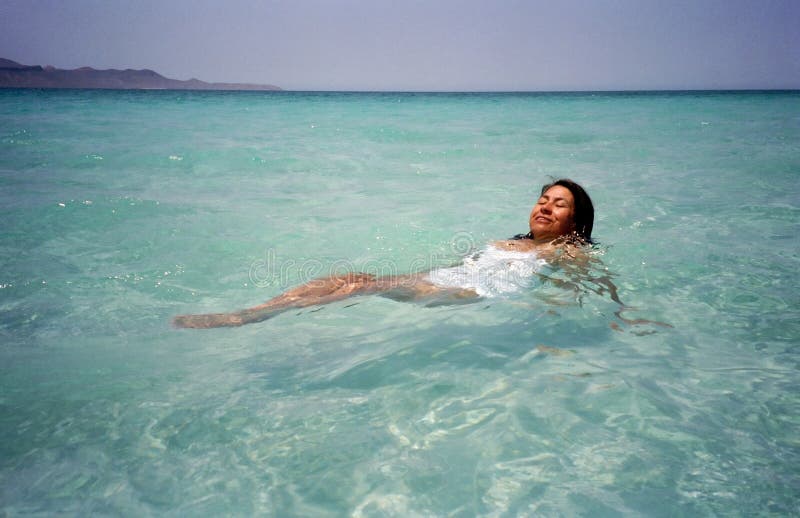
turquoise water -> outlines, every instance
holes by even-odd
[[[0,514],[225,515],[263,516],[782,516],[800,513],[800,93],[671,93],[652,94],[324,94],[0,90]],[[540,184],[564,175],[581,182],[592,196],[597,210],[592,274],[616,284],[630,323],[602,284],[553,269],[551,275],[571,283],[540,281],[529,290],[458,306],[423,307],[375,296],[295,311],[241,329],[173,330],[169,319],[179,313],[230,311],[264,302],[284,289],[330,271],[404,272],[455,263],[490,240],[523,232]]]

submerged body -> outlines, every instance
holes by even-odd
[[[236,326],[265,320],[287,310],[325,304],[358,295],[379,294],[396,300],[411,301],[422,301],[428,304],[448,304],[471,301],[528,287],[543,265],[564,260],[575,260],[580,254],[581,246],[590,242],[594,211],[590,198],[580,186],[569,180],[559,180],[542,188],[541,194],[529,217],[529,233],[511,240],[496,241],[488,245],[481,253],[466,259],[461,265],[405,275],[380,277],[364,273],[351,273],[316,279],[288,291],[258,306],[230,313],[176,316],[172,322],[177,327],[200,328]]]
[[[543,247],[539,250],[531,244],[510,240],[491,243],[483,250],[467,258],[459,265],[404,275],[379,277],[366,273],[350,273],[316,279],[288,291],[261,305],[231,313],[192,315],[181,315],[172,320],[177,327],[202,328],[237,326],[265,320],[287,310],[325,304],[360,295],[379,295],[399,301],[416,301],[429,305],[454,304],[475,301],[483,297],[493,297],[520,291],[533,286],[538,273],[549,263],[544,257],[549,256],[552,260],[561,257],[562,247],[551,245]]]

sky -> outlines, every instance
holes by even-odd
[[[278,85],[286,90],[513,91],[699,89],[800,89],[800,0],[313,0],[0,0],[0,56],[25,64],[53,65],[59,68],[149,68],[171,78]]]

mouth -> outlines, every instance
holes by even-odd
[[[538,216],[534,218],[535,223],[536,222],[545,223],[550,223],[553,221],[552,220],[543,216]]]

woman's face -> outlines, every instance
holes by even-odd
[[[536,239],[553,239],[570,233],[575,230],[574,217],[574,198],[570,190],[560,185],[556,185],[550,188],[541,196],[532,210],[529,221],[530,229]]]

